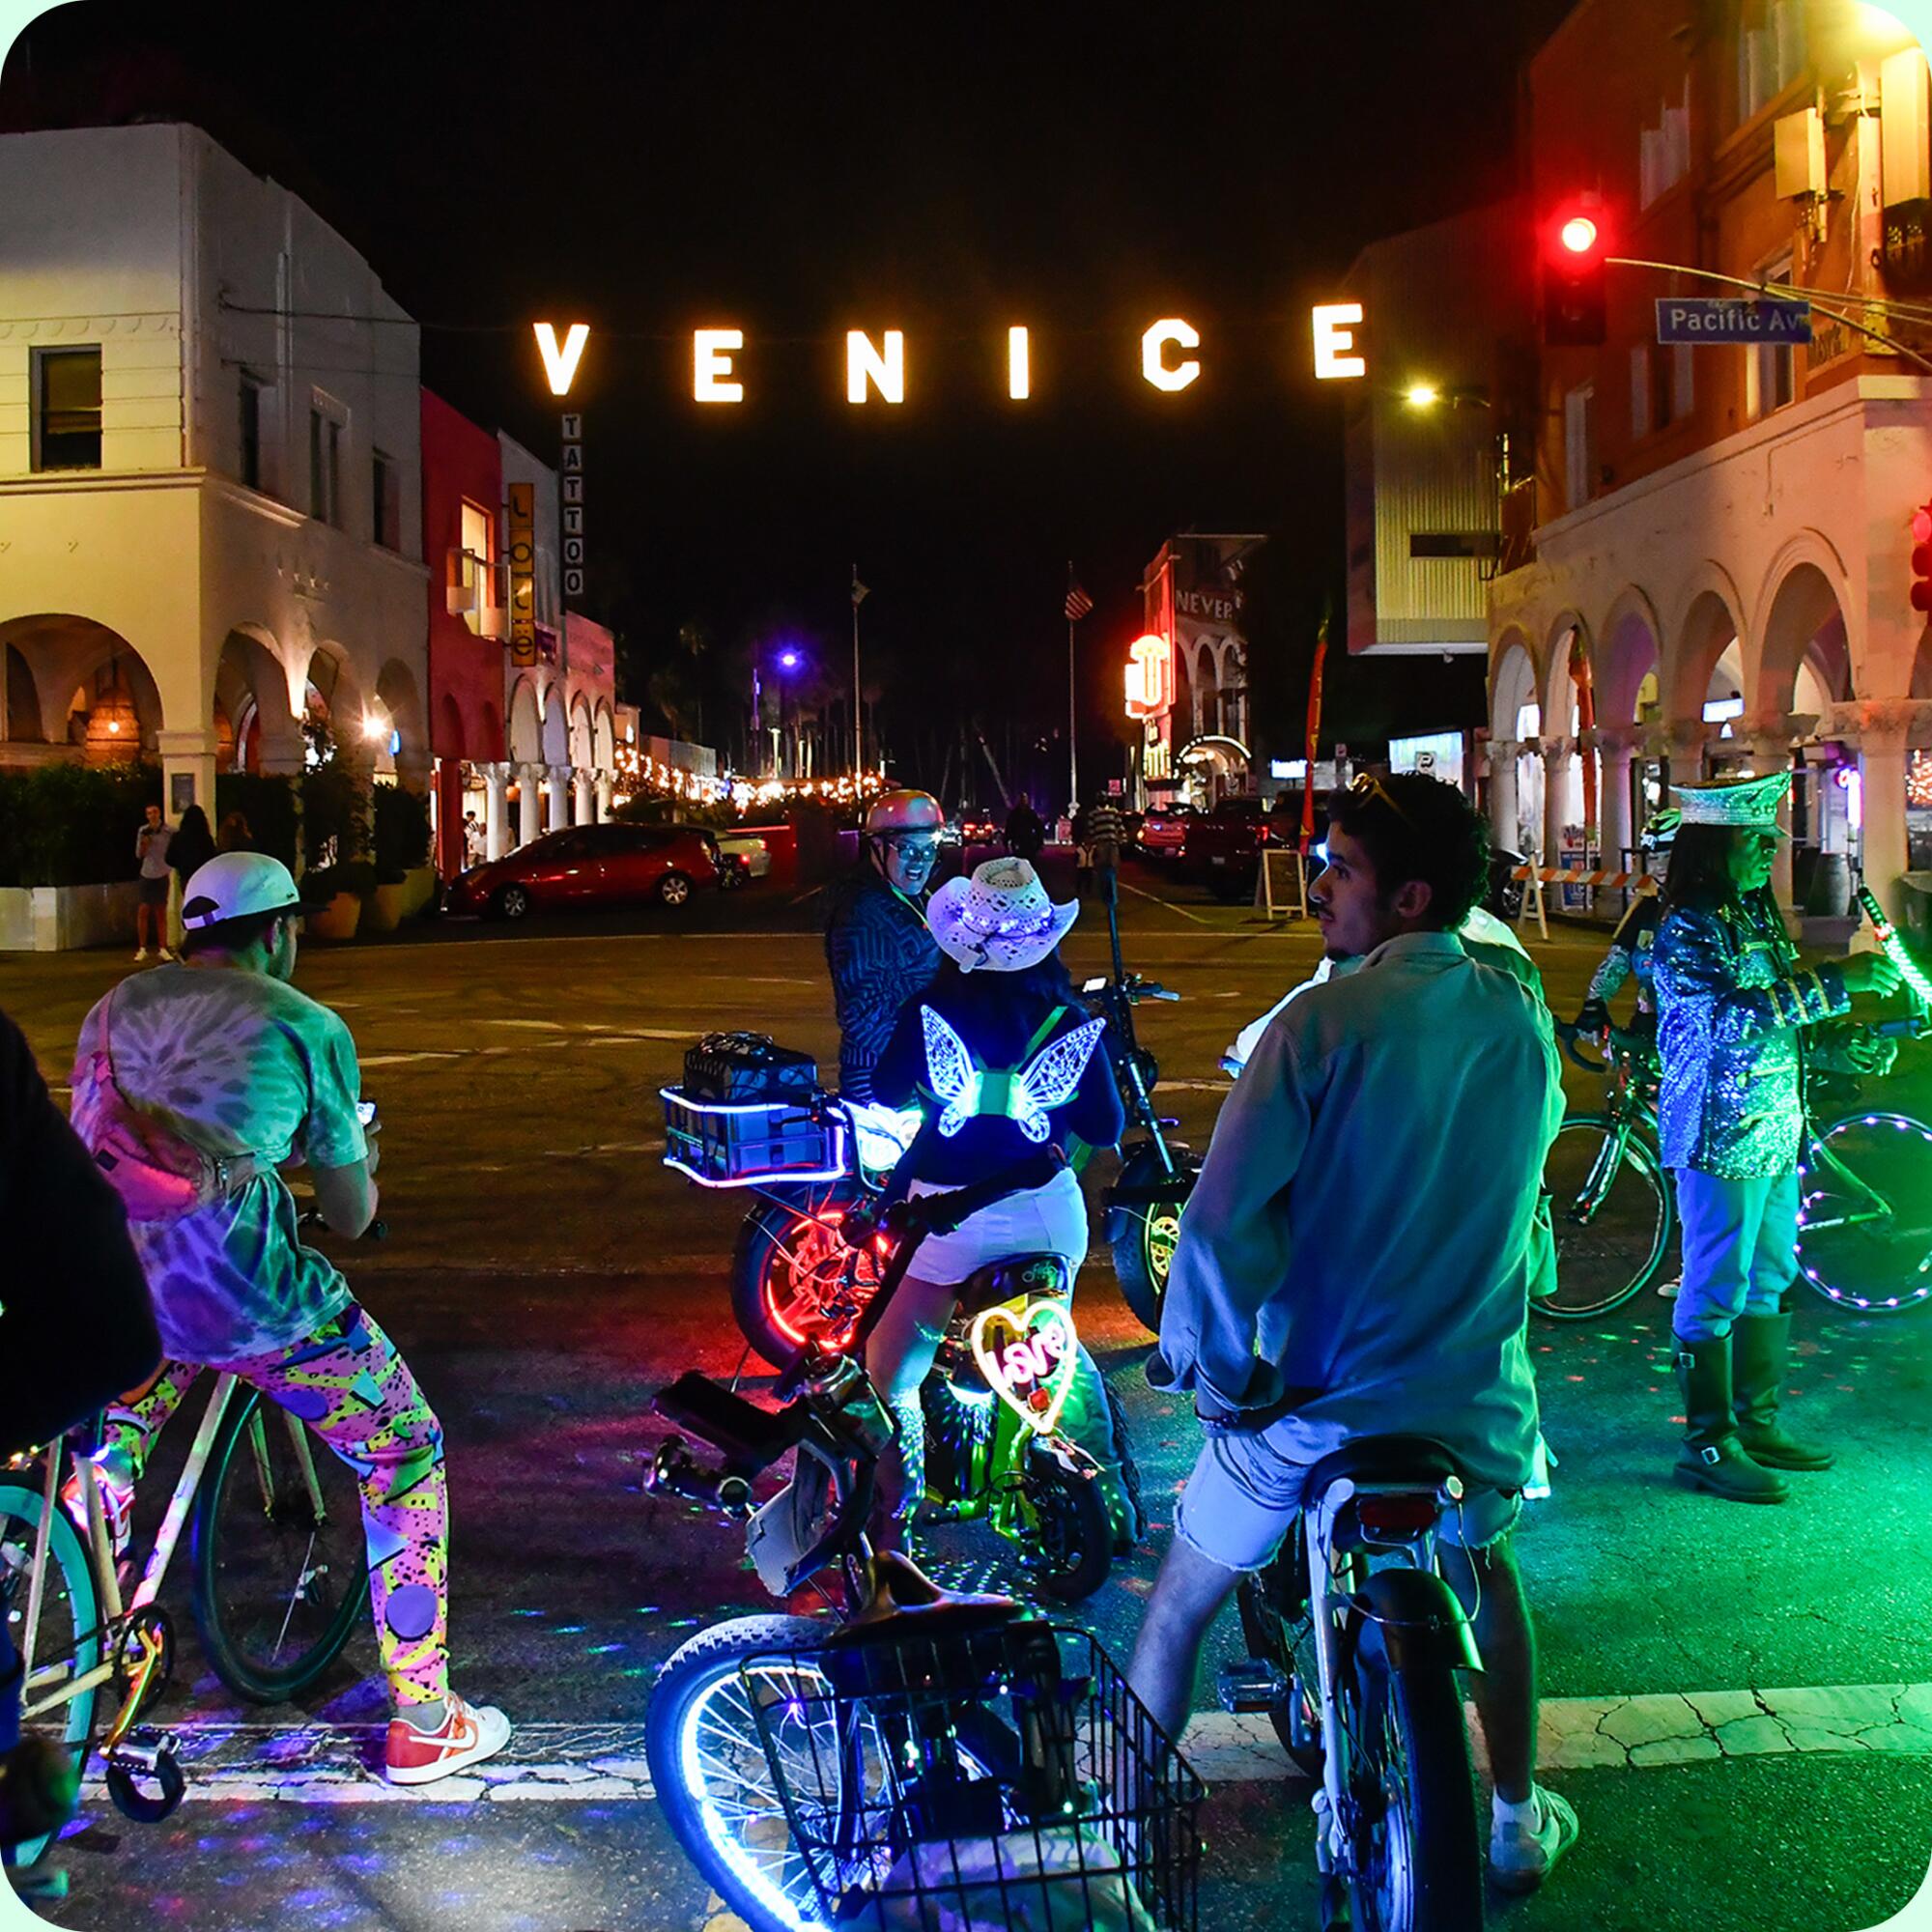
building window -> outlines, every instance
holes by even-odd
[[[1675,105],[1665,101],[1661,108],[1659,126],[1641,129],[1639,151],[1639,205],[1646,208],[1686,176],[1690,167],[1690,81],[1687,75],[1681,100]]]
[[[1805,65],[1805,42],[1803,0],[1743,0],[1738,36],[1738,121],[1748,120],[1798,79]]]
[[[310,514],[317,520],[339,527],[342,520],[341,459],[347,414],[337,406],[317,392],[311,401],[309,430]]]
[[[466,623],[472,632],[483,635],[489,602],[492,515],[487,509],[467,500],[461,504],[461,585],[467,594],[463,611]]]
[[[1639,344],[1632,350],[1632,436],[1639,439],[1688,418],[1692,408],[1693,351],[1690,345]]]
[[[1593,493],[1593,480],[1596,470],[1594,384],[1585,383],[1566,392],[1564,402],[1566,491],[1568,507],[1575,511],[1589,500]]]
[[[241,375],[239,403],[240,447],[240,480],[251,490],[265,490],[262,433],[262,398],[265,385],[260,379],[245,371]]]
[[[400,550],[400,507],[397,493],[396,469],[392,458],[378,450],[372,457],[372,535],[375,543],[390,550]]]
[[[101,467],[101,350],[98,347],[40,349],[33,350],[33,467],[36,470],[97,469]]]
[[[1746,348],[1746,404],[1747,419],[1755,420],[1794,401],[1796,393],[1796,350],[1790,345],[1760,344]],[[1792,257],[1787,254],[1758,270],[1764,280],[1772,284],[1788,283],[1792,272]]]

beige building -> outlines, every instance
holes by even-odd
[[[1907,797],[1932,799],[1932,636],[1910,599],[1913,513],[1932,497],[1932,328],[1892,302],[1929,298],[1923,235],[1932,179],[1925,56],[1874,13],[1826,0],[1752,0],[1691,29],[1665,0],[1584,0],[1530,65],[1527,92],[1528,193],[1539,217],[1580,190],[1600,193],[1612,255],[1816,291],[1809,343],[1662,344],[1657,298],[1752,295],[1752,289],[1641,268],[1609,268],[1607,339],[1601,348],[1549,348],[1539,357],[1534,470],[1508,493],[1501,521],[1505,564],[1489,596],[1490,801],[1499,838],[1529,832],[1549,863],[1583,843],[1614,867],[1669,781],[1738,769],[1793,768],[1795,839],[1776,882],[1789,903],[1846,874],[1820,855],[1840,855],[1894,906],[1907,864],[1932,865],[1932,817]]]
[[[326,732],[350,766],[423,783],[429,756],[423,711],[428,579],[420,556],[417,330],[356,253],[303,203],[185,125],[147,125],[0,136],[0,763],[120,755],[136,747],[161,761],[171,814],[197,800],[213,812],[217,769],[297,773]]]

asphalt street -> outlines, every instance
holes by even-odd
[[[96,1791],[62,1852],[72,1893],[50,1917],[74,1928],[482,1928],[482,1932],[725,1932],[729,1921],[671,1844],[638,1761],[643,1711],[657,1663],[705,1622],[768,1607],[730,1527],[639,1492],[639,1473],[664,1434],[648,1395],[686,1366],[728,1374],[741,1363],[724,1283],[738,1206],[664,1171],[659,1090],[702,1032],[749,1026],[835,1059],[814,901],[764,885],[668,915],[607,916],[523,928],[444,925],[382,944],[304,951],[298,981],[350,1020],[383,1121],[384,1244],[333,1245],[358,1292],[405,1350],[445,1424],[452,1492],[455,1683],[526,1725],[499,1783],[399,1801],[368,1776],[384,1707],[367,1633],[301,1707],[239,1708],[206,1669],[191,1634],[185,1571],[163,1593],[185,1635],[168,1709],[194,1767],[190,1802],[161,1826],[128,1824]],[[1650,1294],[1605,1321],[1532,1331],[1548,1435],[1561,1459],[1552,1498],[1533,1505],[1518,1539],[1541,1639],[1546,1776],[1580,1812],[1584,1837],[1545,1893],[1493,1907],[1493,1921],[1528,1931],[1751,1924],[1776,1932],[1854,1932],[1899,1913],[1924,1877],[1932,1843],[1932,1657],[1927,1651],[1930,1317],[1853,1318],[1809,1296],[1800,1308],[1790,1416],[1841,1450],[1783,1509],[1747,1511],[1688,1494],[1669,1481],[1675,1433],[1666,1301]],[[1182,995],[1142,1012],[1166,1108],[1204,1146],[1225,1087],[1216,1058],[1239,1027],[1313,968],[1317,939],[1135,870],[1124,912],[1128,963]],[[1201,1923],[1221,1932],[1313,1922],[1308,1791],[1272,1747],[1214,1716],[1195,1735],[1209,1780]],[[1080,1615],[1123,1657],[1199,1439],[1190,1414],[1151,1393],[1141,1371],[1151,1343],[1126,1311],[1097,1241],[1080,1286],[1079,1322],[1126,1406],[1157,1528]],[[82,1013],[131,963],[99,953],[0,960],[0,999],[61,1083]],[[1559,1014],[1574,1011],[1602,937],[1560,925],[1532,946]],[[989,1535],[942,1529],[929,1546],[948,1581],[1009,1577]],[[1091,911],[1067,946],[1075,972],[1104,970],[1104,930]],[[164,1452],[149,1484],[147,1527],[173,1471]],[[1574,1103],[1594,1097],[1588,1076],[1570,1074]]]

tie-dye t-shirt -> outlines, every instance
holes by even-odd
[[[298,1239],[295,1200],[275,1169],[298,1150],[312,1167],[344,1167],[365,1157],[368,1147],[355,1111],[360,1082],[353,1038],[341,1017],[288,984],[243,970],[167,965],[125,980],[112,993],[112,1061],[123,1094],[213,1154],[252,1154],[262,1170],[232,1196],[170,1223],[129,1224],[146,1271],[163,1347],[175,1359],[215,1365],[291,1347],[313,1332],[351,1301],[349,1287],[332,1263]],[[98,1109],[95,1065],[106,1001],[100,1002],[82,1023],[72,1085],[72,1119],[84,1141]]]

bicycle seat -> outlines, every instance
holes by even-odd
[[[1056,1254],[1038,1253],[1012,1256],[990,1264],[975,1271],[958,1289],[958,1305],[961,1316],[971,1317],[988,1308],[1017,1299],[1065,1298],[1071,1293],[1071,1283],[1065,1259]]]
[[[1315,1463],[1302,1493],[1312,1500],[1320,1497],[1333,1482],[1346,1477],[1359,1484],[1407,1483],[1435,1488],[1452,1476],[1461,1477],[1463,1473],[1451,1452],[1437,1440],[1417,1435],[1392,1435],[1356,1438]]]
[[[1012,1597],[949,1591],[929,1578],[910,1558],[898,1552],[887,1551],[872,1554],[867,1568],[868,1605],[860,1617],[831,1637],[827,1646],[849,1647],[877,1639],[948,1634],[999,1626],[1026,1614],[1025,1606]]]

